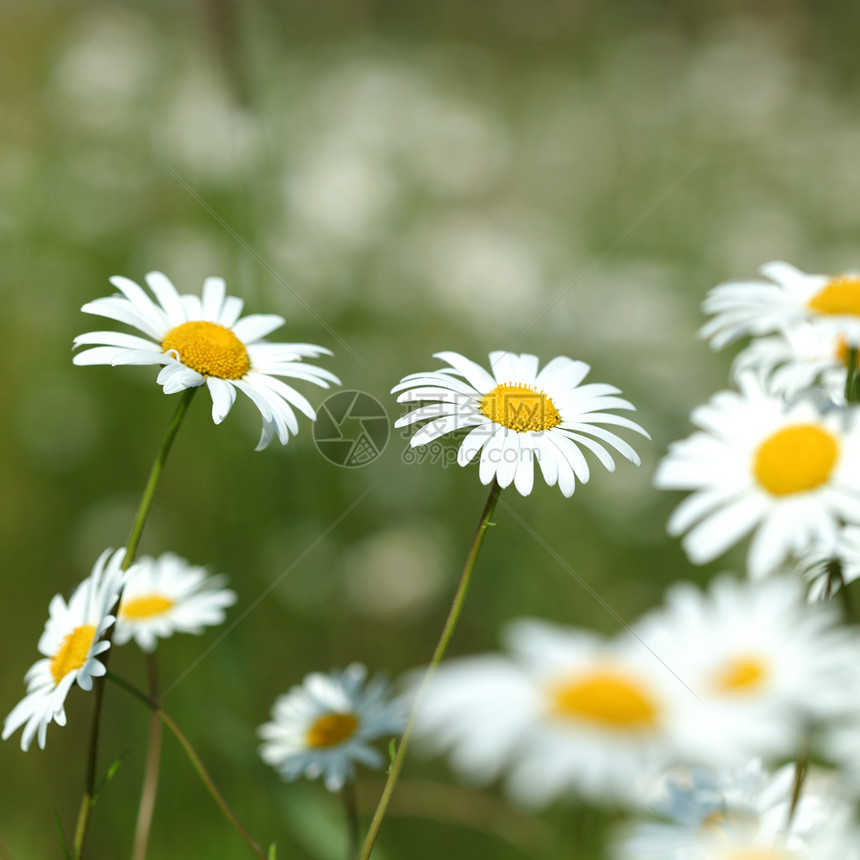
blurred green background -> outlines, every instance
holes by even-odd
[[[437,366],[430,354],[452,348],[483,362],[491,348],[582,358],[593,366],[589,380],[614,382],[634,401],[654,443],[636,442],[644,467],[601,471],[569,501],[539,482],[529,499],[506,493],[483,552],[452,654],[494,649],[504,621],[527,613],[613,632],[620,625],[515,518],[514,511],[626,621],[656,603],[668,582],[741,565],[742,551],[705,569],[692,569],[663,527],[676,498],[650,489],[652,471],[667,443],[688,433],[688,410],[725,384],[728,360],[696,341],[700,300],[708,287],[779,257],[816,272],[856,268],[860,191],[858,6],[796,2],[688,3],[505,0],[433,3],[350,0],[332,2],[62,3],[6,1],[0,40],[0,316],[5,374],[0,391],[0,549],[2,564],[0,711],[18,702],[53,593],[68,594],[105,546],[123,545],[147,472],[174,405],[156,386],[152,368],[73,368],[72,337],[107,325],[78,311],[83,302],[113,292],[106,278],[161,269],[185,292],[198,292],[205,276],[221,274],[249,312],[281,313],[289,322],[274,338],[326,344],[336,355],[321,363],[400,414],[388,391],[405,373]],[[395,432],[383,456],[365,469],[338,469],[316,453],[308,421],[289,446],[254,454],[260,416],[244,398],[217,429],[201,394],[170,458],[142,550],[174,552],[229,575],[239,598],[232,621],[289,568],[289,575],[166,697],[165,706],[190,735],[238,813],[261,842],[278,841],[280,856],[341,860],[345,843],[338,802],[315,783],[282,784],[257,758],[255,733],[276,696],[309,672],[358,660],[393,677],[428,660],[485,496],[475,470],[403,463],[405,438]],[[593,860],[607,815],[560,805],[537,819],[510,817],[494,788],[482,794],[446,792],[447,767],[416,754],[407,765],[401,796],[383,830],[378,858],[547,857]],[[0,745],[0,858],[14,860],[58,856],[51,807],[71,832],[82,786],[90,698],[76,689],[68,699],[69,726],[49,729],[48,751],[19,752],[18,736]],[[168,736],[151,849],[152,857],[249,857]],[[128,755],[94,812],[89,857],[129,856],[144,755],[147,714],[116,689],[108,689],[102,763]],[[158,649],[165,684],[182,675],[218,634],[172,639]],[[144,684],[143,658],[130,646],[114,652],[114,669]],[[366,809],[374,804],[380,777],[363,774],[360,788]],[[364,500],[326,533],[364,492]],[[317,405],[323,393],[303,387]]]

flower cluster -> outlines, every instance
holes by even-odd
[[[787,563],[797,564],[809,553],[835,559],[848,530],[860,523],[860,409],[856,406],[853,388],[860,337],[860,278],[853,275],[838,276],[806,275],[785,263],[770,263],[761,270],[770,282],[733,282],[715,287],[703,305],[714,316],[700,331],[717,348],[746,335],[759,336],[737,358],[732,372],[739,390],[721,392],[691,414],[700,431],[673,445],[658,469],[655,480],[658,488],[693,491],[678,507],[669,522],[670,533],[684,536],[683,544],[692,562],[711,562],[752,531],[747,570],[752,577],[769,575]]]
[[[463,468],[477,460],[477,478],[491,489],[442,635],[427,671],[406,697],[392,698],[386,682],[359,664],[307,676],[274,702],[270,721],[259,727],[259,756],[285,780],[318,779],[333,793],[349,787],[359,765],[380,769],[386,761],[376,742],[402,736],[361,856],[367,856],[403,762],[413,724],[425,746],[448,753],[453,769],[471,782],[502,780],[513,802],[536,810],[570,797],[634,811],[612,846],[617,860],[838,860],[857,858],[858,833],[852,812],[860,798],[860,639],[828,598],[860,576],[860,386],[856,385],[860,344],[860,276],[810,276],[779,262],[763,267],[768,281],[717,286],[704,303],[712,318],[701,331],[717,348],[749,335],[753,340],[733,363],[734,388],[717,394],[691,414],[696,433],[673,444],[654,475],[657,487],[688,492],[667,523],[694,563],[709,563],[750,535],[746,577],[718,576],[706,589],[680,582],[669,588],[662,604],[611,637],[538,619],[514,620],[505,632],[506,652],[441,662],[501,490],[531,494],[537,472],[567,498],[591,476],[586,452],[612,472],[613,452],[638,465],[639,455],[615,428],[650,437],[641,426],[617,412],[635,409],[613,385],[585,382],[589,365],[560,355],[541,367],[537,355],[490,352],[489,370],[456,352],[437,352],[443,368],[410,374],[392,389],[399,403],[418,404],[394,425],[411,428],[414,448],[463,430],[456,457]],[[165,394],[207,386],[216,425],[226,417],[240,391],[254,402],[263,420],[259,449],[298,432],[295,409],[314,419],[310,402],[279,376],[327,387],[338,378],[302,360],[329,352],[321,346],[264,341],[284,320],[276,315],[241,316],[242,305],[216,277],[205,281],[202,297],[180,294],[163,274],[149,273],[145,289],[125,278],[111,279],[119,294],[85,304],[84,310],[132,326],[144,335],[102,331],[76,337],[76,364],[155,364]],[[237,598],[226,582],[170,552],[134,559],[152,495],[148,487],[126,549],[105,551],[67,602],[57,595],[38,647],[43,657],[27,672],[27,694],[5,719],[3,739],[23,727],[21,746],[45,745],[48,724],[66,724],[65,699],[74,683],[87,691],[106,670],[106,652],[133,639],[150,656],[160,639],[220,624]],[[351,791],[345,791],[346,807],[359,826]]]
[[[537,807],[573,793],[593,801],[637,803],[664,768],[685,764],[706,767],[739,766],[755,756],[776,762],[796,752],[810,724],[835,733],[854,706],[860,642],[839,625],[829,604],[808,605],[799,580],[780,576],[754,583],[723,576],[705,592],[684,583],[671,588],[664,606],[647,614],[622,635],[608,640],[581,629],[566,628],[534,619],[511,623],[505,638],[510,654],[463,658],[439,668],[418,724],[429,745],[450,750],[452,765],[467,778],[490,780],[507,771],[507,788],[518,803]]]

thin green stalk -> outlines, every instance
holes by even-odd
[[[843,575],[842,564],[839,559],[832,559],[827,565],[825,596],[826,599],[831,599],[835,586],[839,588],[841,598],[843,605],[844,619],[847,624],[853,622],[853,606],[851,596],[849,592]]]
[[[453,634],[463,606],[474,566],[498,499],[501,489],[498,482],[494,480],[470,548],[449,613],[438,642],[415,698],[396,754],[390,768],[388,777],[360,853],[359,860],[366,860],[370,857],[381,825],[403,766],[420,704],[431,680],[446,651]]]
[[[140,541],[151,507],[165,461],[197,388],[187,388],[182,395],[167,431],[164,440],[152,467],[141,501],[139,508],[126,545],[126,554],[122,566],[124,570],[128,569],[136,557]]]
[[[858,350],[856,346],[850,346],[848,352],[847,370],[845,392],[845,399],[848,404],[856,403],[859,400],[857,387],[858,357]]]
[[[267,860],[267,855],[241,823],[215,784],[190,741],[170,716],[166,713],[158,702],[148,696],[126,680],[109,670],[104,677],[111,681],[141,702],[173,733],[183,748],[207,790],[230,823],[257,856],[263,860]]]
[[[808,769],[811,749],[811,732],[807,731],[796,763],[789,811],[786,823],[786,833],[790,830],[797,807],[799,803]]]
[[[190,388],[183,393],[172,418],[161,446],[153,464],[126,546],[126,551],[121,567],[126,571],[134,561],[146,521],[149,514],[164,463],[196,389]],[[97,771],[97,756],[101,714],[105,682],[103,677],[94,680],[94,699],[89,738],[87,768],[85,779],[85,786],[77,821],[73,846],[74,860],[81,859],[91,811],[94,803]],[[108,667],[110,654],[110,649],[100,659]],[[112,626],[104,638],[110,643],[113,633]]]
[[[138,810],[133,853],[133,860],[145,860],[147,853],[159,778],[162,735],[162,724],[155,713],[150,713],[145,773]],[[154,652],[146,656],[149,681],[149,695],[152,700],[157,700],[159,694],[157,658]]]

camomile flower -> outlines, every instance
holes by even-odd
[[[133,575],[129,577],[124,588],[118,612],[114,643],[121,646],[133,638],[144,651],[153,652],[159,638],[169,637],[175,632],[201,634],[204,627],[223,623],[225,616],[225,609],[236,602],[236,593],[224,587],[227,578],[220,576],[208,577],[205,568],[190,565],[187,561],[172,553],[165,553],[157,558],[145,557],[139,558]]]
[[[518,804],[539,808],[559,798],[576,794],[597,802],[634,802],[671,760],[681,707],[677,699],[693,695],[671,671],[638,643],[629,638],[607,641],[586,631],[562,628],[539,620],[521,620],[509,626],[506,636],[512,656],[488,655],[449,661],[441,665],[430,683],[417,718],[416,733],[429,747],[449,751],[452,766],[465,781],[488,782],[505,773],[507,791]]]
[[[219,425],[230,411],[239,391],[245,394],[260,411],[264,426],[257,450],[265,448],[276,434],[282,445],[299,431],[294,408],[314,421],[316,413],[307,399],[294,388],[276,377],[303,380],[325,388],[340,381],[328,371],[306,363],[300,359],[332,354],[326,348],[306,343],[269,343],[263,339],[286,321],[278,315],[251,315],[240,318],[243,300],[226,295],[224,279],[212,277],[205,279],[202,296],[180,295],[169,279],[160,272],[150,272],[145,279],[155,301],[136,283],[119,275],[109,280],[121,293],[84,304],[82,311],[111,319],[137,329],[145,336],[110,331],[89,332],[75,337],[74,347],[91,346],[73,357],[75,365],[128,364],[163,366],[156,379],[167,395],[206,384],[212,399],[212,420]]]
[[[709,340],[714,348],[718,349],[741,337],[784,331],[799,322],[810,321],[842,337],[850,344],[860,344],[860,274],[850,273],[834,276],[806,274],[785,262],[771,262],[759,269],[768,281],[732,281],[719,285],[710,291],[703,304],[704,311],[714,317],[700,329],[700,336]]]
[[[632,628],[637,638],[664,661],[696,694],[682,701],[687,711],[679,746],[684,745],[685,759],[711,765],[728,764],[759,756],[772,757],[795,753],[809,723],[844,712],[856,694],[849,683],[853,667],[860,659],[860,642],[837,622],[837,613],[829,604],[807,604],[803,587],[797,578],[772,577],[761,581],[738,580],[725,576],[714,581],[706,593],[691,584],[678,584],[669,589],[663,606],[647,614]]]
[[[767,380],[769,390],[787,399],[791,399],[814,388],[821,388],[833,402],[843,404],[847,373],[848,349],[845,340],[829,330],[807,323],[801,323],[773,336],[756,338],[735,358],[732,371],[736,375],[754,370]]]
[[[736,769],[705,770],[676,769],[661,780],[660,799],[651,807],[658,820],[637,822],[623,830],[614,852],[618,860],[663,860],[691,856],[703,839],[722,838],[731,842],[740,832],[745,839],[768,843],[783,838],[788,849],[802,847],[826,829],[847,824],[850,819],[850,807],[835,789],[839,788],[830,774],[813,770],[807,774],[799,800],[792,812],[792,799],[796,770],[794,764],[785,765],[772,775],[767,771],[760,760],[755,759]]]
[[[115,621],[110,612],[118,598],[124,577],[121,567],[125,549],[115,551],[107,550],[97,560],[89,577],[77,586],[67,603],[59,594],[54,597],[49,606],[49,617],[38,643],[38,651],[45,656],[26,672],[27,694],[6,717],[2,733],[4,741],[23,725],[21,748],[27,751],[35,735],[41,748],[45,748],[47,727],[52,721],[62,726],[67,722],[63,703],[74,682],[85,691],[92,690],[93,678],[105,675],[106,669],[97,657],[109,649],[110,643],[101,638]]]
[[[273,766],[287,782],[304,776],[312,780],[321,777],[327,789],[332,792],[340,790],[347,781],[354,779],[354,764],[359,763],[372,768],[381,768],[385,757],[369,743],[379,738],[399,735],[405,727],[405,715],[401,702],[389,700],[386,683],[378,676],[365,685],[367,671],[363,665],[354,662],[344,670],[334,670],[327,674],[313,673],[306,676],[302,683],[277,699],[272,709],[272,721],[261,726],[257,732],[263,741],[259,751],[264,762]]]
[[[637,423],[606,410],[635,410],[631,403],[617,396],[619,389],[603,383],[581,384],[590,369],[588,364],[563,357],[554,358],[540,371],[537,356],[499,351],[490,353],[490,372],[456,352],[441,352],[434,355],[450,366],[408,375],[391,391],[399,394],[397,401],[427,403],[395,421],[395,428],[427,421],[411,438],[411,447],[421,446],[453,431],[470,428],[458,451],[457,463],[464,467],[480,453],[479,479],[486,485],[495,479],[502,488],[513,483],[521,495],[529,495],[533,486],[536,460],[549,487],[557,484],[565,497],[573,495],[576,479],[583,483],[589,479],[590,469],[581,449],[589,450],[610,472],[616,467],[605,446],[609,446],[638,466],[640,459],[630,445],[602,425],[623,427],[651,438]]]
[[[812,602],[829,599],[840,588],[842,583],[848,584],[860,578],[860,526],[848,525],[840,531],[835,547],[827,551],[815,546],[799,561],[798,566],[803,572],[803,579],[809,583],[808,599]],[[840,576],[833,576],[832,563],[838,563]]]
[[[710,562],[754,530],[748,556],[748,570],[751,577],[761,577],[777,569],[790,553],[797,556],[816,544],[828,551],[834,547],[842,522],[860,523],[860,426],[856,409],[823,408],[811,397],[788,404],[768,391],[760,377],[750,373],[738,377],[740,392],[724,391],[693,411],[691,421],[703,430],[672,445],[655,472],[655,485],[662,489],[694,491],[675,510],[668,523],[668,532],[675,536],[686,533],[682,543],[690,559],[697,564]]]

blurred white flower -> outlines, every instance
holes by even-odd
[[[445,534],[440,530],[418,526],[384,529],[366,538],[349,550],[344,559],[344,584],[352,605],[363,615],[408,623],[419,613],[433,606],[437,596],[447,583],[449,549]]]
[[[131,7],[101,5],[90,9],[68,28],[71,35],[70,42],[60,55],[55,71],[55,85],[62,100],[58,106],[68,119],[80,125],[101,130],[113,130],[124,121],[133,117],[135,109],[141,106],[140,96],[155,81],[158,68],[158,41],[147,18],[132,11]]]
[[[339,791],[347,781],[354,779],[354,764],[359,763],[372,768],[381,768],[385,757],[369,743],[381,737],[400,735],[405,725],[405,715],[401,702],[390,700],[385,682],[377,676],[365,686],[367,671],[363,665],[354,663],[345,669],[307,675],[301,683],[277,699],[272,709],[272,721],[261,726],[257,732],[263,741],[259,749],[262,759],[277,770],[284,780],[291,781],[304,776],[310,779],[322,777],[327,790]]]
[[[264,138],[259,120],[254,113],[237,105],[222,81],[201,68],[194,68],[182,79],[174,81],[169,94],[171,101],[155,129],[155,133],[159,148],[169,162],[194,178],[232,182],[243,180],[262,157]]]
[[[2,733],[4,741],[24,724],[20,747],[27,751],[35,735],[41,748],[45,748],[47,727],[52,721],[62,726],[66,724],[65,699],[75,682],[86,692],[92,689],[93,679],[106,673],[105,665],[96,658],[110,648],[110,643],[102,638],[115,619],[110,613],[118,598],[125,576],[121,566],[125,553],[125,548],[115,551],[105,550],[96,562],[89,577],[77,586],[67,603],[59,594],[54,597],[49,606],[50,615],[37,648],[46,657],[33,664],[26,674],[27,694],[6,717]]]
[[[165,553],[156,558],[140,557],[124,588],[118,613],[114,641],[116,645],[124,644],[133,638],[144,651],[153,652],[159,638],[171,637],[174,632],[201,634],[204,627],[223,623],[225,616],[225,609],[236,602],[236,593],[224,587],[227,577],[220,576],[208,577],[205,567],[191,566],[187,561],[172,553]]]
[[[845,712],[855,694],[846,683],[852,676],[852,667],[860,658],[860,642],[837,623],[837,614],[830,605],[806,603],[803,586],[797,578],[773,577],[757,582],[739,581],[727,576],[716,579],[706,592],[684,582],[669,589],[663,606],[645,615],[633,628],[638,638],[671,667],[697,695],[684,703],[689,706],[683,741],[687,760],[718,766],[742,762],[753,756],[779,756],[794,754],[810,721]]]
[[[509,626],[506,637],[512,656],[487,655],[450,661],[439,666],[418,712],[416,734],[437,749],[449,750],[452,765],[466,781],[487,782],[507,771],[507,787],[515,802],[537,808],[570,793],[605,802],[637,802],[645,788],[670,761],[681,708],[679,699],[694,695],[656,658],[631,637],[607,641],[590,633],[534,620],[521,620]]]
[[[393,217],[398,201],[398,187],[383,161],[359,148],[347,146],[340,142],[320,146],[318,140],[314,149],[303,163],[291,165],[287,176],[285,191],[290,214],[304,223],[311,233],[324,232],[330,241],[359,246],[378,237]]]
[[[860,424],[857,409],[822,409],[817,400],[808,398],[786,405],[783,399],[769,392],[762,378],[748,372],[738,377],[740,392],[724,391],[693,411],[691,420],[703,430],[672,444],[655,472],[655,485],[662,489],[694,491],[678,506],[667,524],[670,535],[686,534],[682,543],[690,559],[699,565],[713,560],[751,532],[755,532],[748,554],[748,567],[751,577],[761,577],[777,569],[789,554],[799,555],[815,544],[827,550],[835,546],[841,521],[860,523]]]
[[[419,225],[409,239],[405,253],[413,277],[425,283],[431,296],[453,311],[483,324],[488,322],[509,324],[520,314],[533,309],[542,292],[545,275],[543,262],[535,250],[535,242],[531,241],[518,229],[489,222],[487,218],[464,214],[455,214]]]

